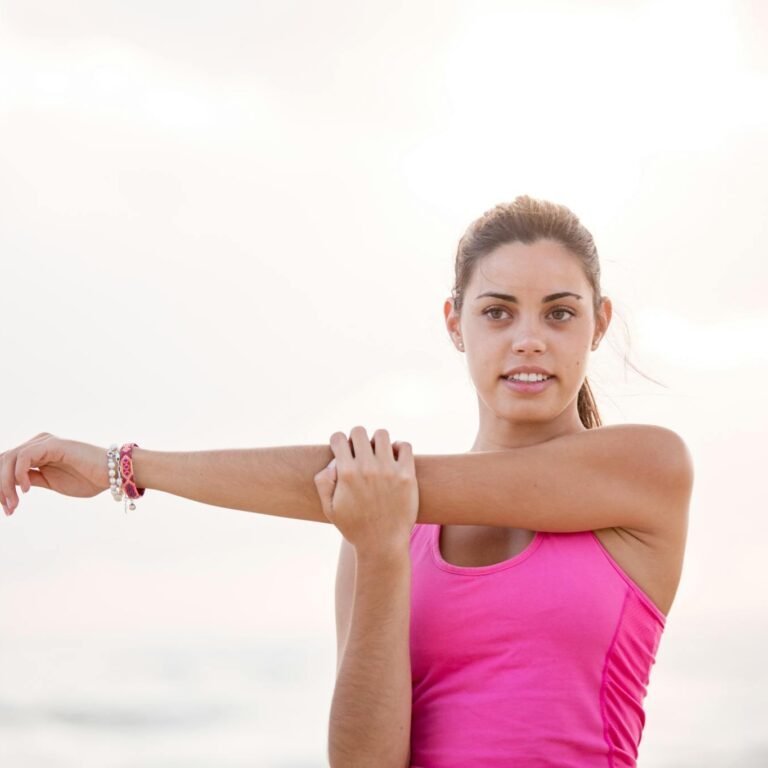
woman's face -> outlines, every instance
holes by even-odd
[[[596,318],[593,308],[593,292],[578,259],[562,245],[552,240],[540,240],[533,244],[514,243],[501,245],[479,261],[466,291],[460,319],[454,312],[452,298],[446,301],[445,312],[447,327],[458,348],[463,344],[471,376],[481,402],[490,413],[506,421],[533,422],[550,422],[558,418],[566,424],[577,418],[576,399],[585,376],[589,354],[607,329],[611,313],[610,300],[604,299]],[[517,366],[538,366],[553,376],[543,385],[510,385],[503,375]]]

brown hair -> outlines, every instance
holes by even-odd
[[[477,263],[499,245],[516,242],[531,244],[541,239],[549,239],[557,241],[579,258],[586,276],[593,290],[593,307],[596,315],[602,302],[600,287],[600,265],[597,251],[592,235],[581,223],[577,216],[566,206],[522,195],[507,203],[502,203],[487,211],[470,225],[459,241],[455,262],[455,282],[452,292],[455,311],[460,314],[463,303],[464,292],[470,281]],[[602,423],[589,383],[586,376],[577,397],[577,410],[582,423],[586,428],[600,427]]]

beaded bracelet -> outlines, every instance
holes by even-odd
[[[112,444],[107,451],[107,460],[110,489],[113,499],[118,502],[122,500],[123,496],[121,489],[122,480],[119,474],[119,452],[117,444]]]
[[[132,462],[132,453],[133,447],[140,447],[135,443],[125,443],[118,449],[118,445],[113,443],[107,452],[108,471],[111,491],[114,501],[125,499],[125,512],[136,510],[135,500],[144,495],[146,489],[138,487],[135,481]]]

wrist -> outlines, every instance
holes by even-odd
[[[161,457],[161,452],[153,451],[137,447],[134,447],[132,454],[133,474],[136,485],[142,488],[155,488],[154,479],[158,472],[158,463]]]
[[[355,551],[358,564],[362,562],[378,565],[395,566],[402,563],[406,563],[410,564],[410,547],[409,542],[392,542],[361,545],[355,545]]]

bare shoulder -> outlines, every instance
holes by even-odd
[[[668,459],[691,463],[690,450],[681,435],[672,429],[664,426],[644,423],[621,424],[605,425],[594,429],[600,432],[613,435],[616,443],[630,450],[640,452],[647,452],[648,450],[659,451]]]
[[[646,428],[642,430],[647,437],[647,450],[654,452],[653,466],[655,473],[653,479],[658,486],[661,493],[659,497],[663,514],[657,516],[657,530],[644,533],[643,537],[648,545],[668,554],[681,562],[687,536],[689,512],[694,480],[694,466],[692,454],[684,439],[676,432],[665,427],[650,425],[631,425]]]
[[[619,424],[603,426],[597,429],[614,437],[616,443],[610,447],[624,456],[633,472],[646,478],[649,483],[657,489],[667,511],[671,513],[676,510],[682,514],[687,514],[694,478],[693,458],[690,449],[680,434],[664,426],[648,424]]]
[[[649,424],[625,424],[605,427],[622,435],[625,454],[651,491],[645,502],[654,505],[643,518],[650,523],[642,529],[625,526],[626,541],[631,542],[634,554],[647,562],[647,569],[655,571],[657,580],[677,584],[682,566],[688,531],[690,503],[694,479],[694,466],[691,452],[683,437],[670,428]]]
[[[657,489],[653,496],[656,509],[649,510],[647,519],[653,520],[653,525],[640,530],[624,526],[595,532],[617,562],[651,598],[665,615],[670,611],[681,577],[688,531],[689,510],[694,478],[693,459],[690,450],[682,437],[674,431],[665,427],[645,424],[608,425],[599,429],[613,430],[622,437],[623,449],[629,461],[637,462],[637,470]]]

